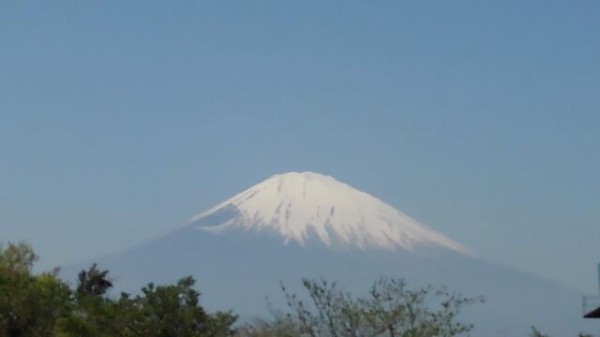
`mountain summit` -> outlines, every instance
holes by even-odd
[[[433,246],[442,247],[460,253],[470,255],[469,250],[460,244],[429,228],[367,193],[358,190],[329,176],[311,172],[292,172],[274,176],[240,193],[192,219],[190,226],[213,233],[220,233],[237,230],[277,233],[287,242],[295,241],[304,246],[313,236],[329,247],[356,247],[363,249],[376,247],[394,250],[400,248],[410,251],[421,246]]]
[[[118,278],[119,290],[131,292],[151,281],[155,283],[172,282],[180,275],[194,275],[202,292],[203,304],[212,310],[233,310],[246,320],[273,313],[270,309],[285,308],[286,300],[280,291],[282,282],[292,293],[300,290],[298,281],[306,278],[336,281],[351,293],[363,293],[379,277],[403,278],[412,286],[442,285],[468,296],[485,295],[485,303],[460,313],[466,323],[475,323],[474,337],[526,336],[534,326],[555,336],[577,335],[578,331],[594,331],[581,317],[581,294],[530,274],[492,263],[483,258],[474,258],[465,247],[423,225],[383,202],[334,179],[317,173],[304,172],[276,175],[223,202],[194,218],[192,222],[158,238],[144,242],[119,253],[94,260]],[[79,271],[90,264],[86,263],[69,269],[70,280],[76,278]],[[265,305],[265,298],[269,298],[269,305]]]

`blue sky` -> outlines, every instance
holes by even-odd
[[[217,202],[278,172],[310,170],[328,174],[374,195],[489,258],[592,293],[597,293],[595,266],[600,260],[600,177],[599,135],[600,81],[600,3],[596,1],[378,1],[254,1],[209,2],[119,1],[85,2],[73,1],[3,1],[0,9],[0,241],[29,240],[43,257],[40,266],[46,268],[113,252],[172,230]]]

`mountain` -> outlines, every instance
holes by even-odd
[[[416,246],[437,246],[465,254],[470,254],[468,249],[437,232],[419,223],[408,216],[370,195],[353,188],[328,176],[310,172],[299,173],[294,172],[274,176],[242,192],[194,218],[190,225],[202,230],[214,233],[224,233],[238,230],[276,233],[286,242],[295,241],[304,246],[312,234],[326,246],[333,247],[383,248],[392,250],[400,248],[410,251]]]
[[[363,292],[380,276],[401,277],[416,287],[428,284],[445,285],[468,296],[484,295],[487,302],[466,309],[463,314],[464,320],[476,324],[472,336],[528,336],[532,325],[554,336],[574,336],[581,331],[592,331],[593,326],[581,318],[581,298],[582,294],[536,276],[482,259],[461,244],[420,223],[376,198],[327,176],[309,172],[276,175],[240,193],[193,218],[187,225],[163,237],[144,243],[120,253],[99,258],[95,262],[111,271],[120,290],[132,291],[149,281],[170,282],[184,275],[195,275],[204,305],[212,309],[233,309],[245,319],[268,314],[265,296],[277,307],[285,307],[279,287],[281,281],[291,290],[300,293],[300,280],[305,277],[333,279],[349,291]]]

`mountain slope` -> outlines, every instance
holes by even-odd
[[[255,316],[268,316],[266,296],[278,307],[286,306],[278,287],[282,280],[291,291],[300,292],[300,278],[324,278],[337,282],[349,291],[362,293],[380,276],[405,278],[411,286],[443,285],[469,296],[485,295],[486,302],[466,310],[461,318],[476,325],[472,336],[528,336],[532,325],[553,336],[574,336],[581,331],[593,331],[594,325],[581,319],[580,293],[532,275],[474,257],[467,248],[423,225],[379,200],[327,176],[306,172],[277,175],[242,192],[194,218],[189,224],[163,237],[143,243],[124,252],[92,261],[111,271],[119,290],[134,291],[147,282],[172,282],[185,275],[192,275],[197,279],[203,302],[210,309],[233,309],[245,319]],[[68,278],[74,279],[77,270],[91,264],[86,263],[67,270]]]
[[[467,248],[418,222],[401,212],[370,195],[355,189],[330,177],[311,172],[296,173],[293,172],[274,176],[244,191],[196,217],[192,221],[192,225],[200,229],[215,233],[237,230],[266,231],[279,234],[286,242],[295,241],[303,245],[312,235],[329,247],[346,247],[353,246],[361,248],[376,247],[390,249],[401,248],[410,251],[415,247],[424,246],[439,246],[465,254],[471,254]]]
[[[146,282],[173,282],[183,275],[193,275],[202,294],[202,303],[212,310],[233,309],[246,321],[256,317],[269,317],[266,297],[277,308],[285,308],[285,301],[280,290],[280,281],[293,292],[303,294],[300,284],[302,278],[327,279],[354,293],[364,293],[379,276],[404,278],[412,288],[428,285],[444,286],[469,296],[484,296],[485,302],[466,309],[460,319],[475,325],[473,337],[528,336],[532,325],[552,336],[576,336],[579,331],[592,331],[597,327],[581,318],[581,294],[577,292],[527,273],[444,249],[430,250],[423,252],[409,252],[402,250],[375,249],[363,250],[357,248],[344,250],[331,249],[319,242],[308,242],[303,246],[295,241],[284,243],[278,236],[266,236],[260,232],[211,233],[187,227],[156,240],[148,242],[125,252],[97,260],[101,267],[110,269],[119,290],[135,291]]]

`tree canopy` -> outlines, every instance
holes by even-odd
[[[200,293],[193,288],[195,281],[192,277],[184,277],[174,284],[157,286],[151,283],[141,289],[140,294],[133,296],[124,292],[117,298],[106,296],[107,290],[114,285],[107,270],[101,270],[94,264],[90,268],[79,273],[77,285],[74,290],[66,283],[58,278],[56,271],[34,275],[31,268],[38,258],[31,247],[23,243],[15,244],[9,243],[7,247],[0,250],[0,337],[110,337],[211,337],[232,336],[235,332],[233,328],[237,316],[230,312],[209,313],[199,304]]]
[[[288,311],[274,311],[274,320],[270,322],[264,321],[243,330],[246,336],[342,337],[431,337],[436,336],[445,337],[456,336],[468,333],[474,326],[460,322],[457,316],[461,308],[469,304],[482,301],[478,298],[466,298],[459,294],[449,292],[446,288],[436,289],[429,287],[414,289],[409,289],[403,280],[380,278],[372,287],[366,296],[359,297],[339,289],[336,283],[332,283],[325,280],[303,280],[303,285],[308,295],[304,297],[291,293],[282,284],[282,289],[287,301]]]
[[[30,245],[9,243],[5,248],[0,248],[0,337],[260,337],[280,336],[285,337],[450,337],[468,333],[473,327],[459,320],[459,312],[464,306],[480,301],[475,298],[467,298],[443,288],[437,289],[430,287],[410,289],[403,280],[382,278],[376,281],[365,296],[357,296],[339,289],[337,284],[322,280],[302,280],[306,295],[295,295],[282,284],[283,295],[287,301],[287,308],[273,311],[273,317],[250,324],[236,324],[238,316],[231,312],[209,312],[200,303],[200,293],[194,288],[195,280],[190,276],[181,278],[176,283],[163,285],[147,284],[136,294],[122,293],[118,296],[107,295],[114,284],[108,270],[103,270],[95,264],[79,273],[74,287],[59,279],[57,270],[36,274],[31,271],[37,257]]]

